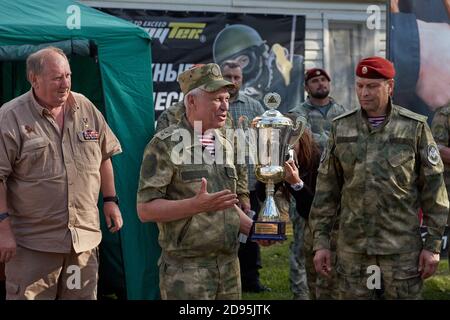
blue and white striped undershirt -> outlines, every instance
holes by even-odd
[[[207,134],[199,135],[198,134],[198,138],[203,147],[209,151],[212,157],[216,156],[215,155],[215,148],[214,135],[210,133]]]
[[[384,121],[386,117],[386,115],[382,115],[384,116],[370,117],[368,117],[368,120],[372,128],[376,128],[380,126]]]

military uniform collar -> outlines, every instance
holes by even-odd
[[[359,123],[365,123],[366,127],[369,131],[370,132],[377,132],[381,130],[389,124],[393,116],[397,115],[398,114],[398,110],[394,104],[392,104],[392,102],[391,98],[389,98],[387,108],[387,112],[386,117],[382,124],[376,128],[372,128],[372,127],[369,122],[367,114],[361,107],[358,111],[359,114],[363,121],[359,121]]]

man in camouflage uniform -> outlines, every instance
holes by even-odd
[[[291,246],[290,267],[290,272],[291,288],[294,294],[294,299],[302,299],[307,298],[309,290],[309,298],[314,299],[337,299],[337,288],[336,273],[334,268],[329,278],[317,277],[314,267],[313,260],[313,237],[308,222],[296,212],[294,205],[293,210],[290,210],[294,236],[294,240]],[[307,121],[307,127],[311,130],[314,140],[318,145],[322,153],[326,145],[331,127],[331,120],[349,110],[336,102],[333,98],[329,96],[331,79],[325,70],[318,68],[312,68],[307,71],[305,75],[305,89],[308,93],[308,97],[305,102],[291,110],[290,113],[296,116],[303,116]],[[330,249],[332,254],[332,265],[334,265],[336,260],[336,242],[338,221],[335,221]]]
[[[170,106],[168,109],[167,109],[162,112],[158,118],[155,133],[157,133],[173,124],[178,124],[186,112],[184,101],[180,101]],[[238,177],[236,194],[237,193],[239,202],[239,206],[245,211],[250,210],[250,199],[248,187],[248,172],[246,164],[239,164],[235,162],[235,165]],[[234,129],[234,126],[232,118],[229,112],[227,112],[227,118],[224,126],[219,130],[222,130],[223,134],[226,135],[226,129]],[[234,141],[236,151],[236,141]],[[200,64],[195,66],[201,66]]]
[[[312,68],[307,71],[305,75],[305,89],[308,94],[307,98],[303,103],[289,111],[289,113],[293,113],[297,116],[302,116],[306,118],[307,122],[307,127],[312,132],[314,140],[317,142],[322,152],[323,151],[328,140],[332,119],[340,115],[349,110],[336,102],[333,98],[329,96],[331,79],[325,70],[318,68]]]
[[[438,264],[441,239],[449,206],[443,178],[443,165],[425,117],[391,103],[395,71],[392,63],[381,57],[371,57],[360,61],[356,69],[356,91],[361,107],[333,119],[329,140],[320,165],[315,197],[311,211],[310,221],[314,236],[315,266],[317,272],[325,276],[329,275],[331,268],[329,247],[331,226],[338,211],[340,218],[337,245],[337,267],[340,295],[341,299],[372,299],[377,297],[378,289],[383,288],[385,299],[420,299],[423,280],[435,272]],[[424,211],[424,220],[429,232],[423,244],[417,212],[420,206]]]
[[[440,153],[441,158],[444,164],[444,179],[448,195],[450,200],[450,138],[450,105],[439,108],[436,111],[432,123],[431,130],[434,138],[438,146]],[[447,220],[447,226],[450,225],[450,214]],[[450,254],[448,254],[449,264],[450,267]],[[447,248],[449,247],[447,243]]]
[[[237,177],[233,159],[234,153],[233,146],[218,128],[225,125],[229,97],[228,88],[234,85],[223,79],[219,67],[215,64],[194,67],[180,74],[178,80],[185,97],[186,113],[177,125],[172,125],[156,134],[145,149],[138,192],[138,213],[141,221],[156,221],[160,231],[159,240],[162,250],[160,261],[160,287],[162,299],[241,299],[241,290],[239,266],[237,255],[239,244],[238,237],[239,231],[248,234],[253,222],[237,206],[236,183]],[[213,135],[214,147],[204,142],[208,133]],[[202,128],[196,126],[200,120]]]

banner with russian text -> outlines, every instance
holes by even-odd
[[[242,91],[262,102],[265,94],[272,91],[279,93],[282,100],[279,108],[280,112],[286,112],[302,101],[304,93],[303,84],[305,21],[305,16],[221,13],[187,12],[172,12],[148,10],[116,9],[99,9],[108,13],[131,21],[145,29],[153,39],[152,50],[155,119],[172,104],[184,99],[176,80],[178,75],[195,64],[215,62],[219,64],[230,59],[238,61],[243,68],[244,80]]]

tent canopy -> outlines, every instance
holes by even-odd
[[[82,93],[94,102],[104,115],[111,128],[121,142],[123,154],[113,157],[116,188],[124,221],[124,226],[119,234],[110,234],[102,221],[103,239],[102,245],[105,249],[109,263],[116,264],[115,275],[108,274],[112,269],[107,270],[105,276],[113,278],[119,276],[123,277],[129,299],[157,299],[159,295],[157,261],[160,251],[157,241],[157,228],[155,224],[142,224],[138,219],[136,211],[136,196],[140,166],[144,149],[153,134],[154,128],[154,120],[151,66],[150,38],[146,32],[133,24],[73,1],[65,0],[0,0],[0,102],[5,102],[29,90],[25,77],[25,66],[24,61],[28,55],[44,46],[53,45],[61,48],[68,54],[73,74],[72,79],[72,90]]]

